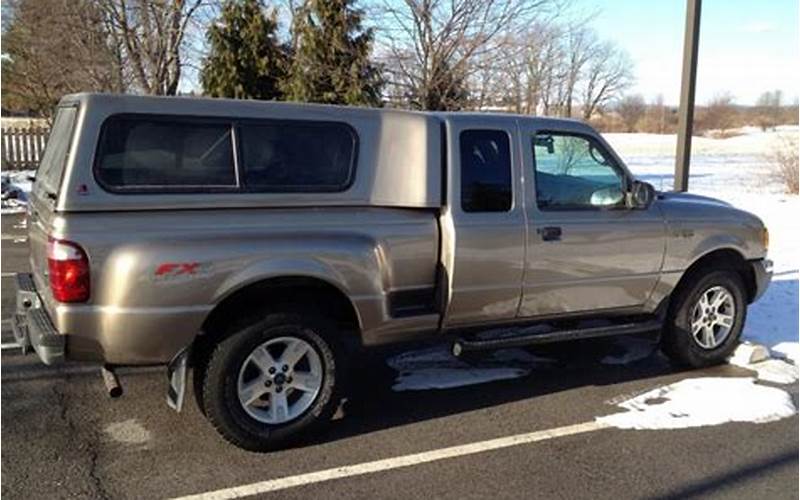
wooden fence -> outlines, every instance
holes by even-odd
[[[2,144],[2,170],[11,170],[36,169],[41,159],[45,144],[49,133],[49,129],[44,127],[11,127],[2,129],[1,146]]]

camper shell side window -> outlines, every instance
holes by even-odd
[[[94,168],[95,178],[104,189],[113,193],[260,192],[320,192],[345,191],[353,183],[358,141],[355,131],[345,123],[298,120],[204,118],[149,115],[115,115],[108,118],[102,126]]]

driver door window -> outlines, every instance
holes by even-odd
[[[585,136],[545,132],[536,134],[533,138],[533,150],[537,206],[541,210],[579,210],[617,207],[624,205],[624,178],[620,170],[615,166],[614,161],[594,139]]]

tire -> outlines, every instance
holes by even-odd
[[[212,352],[206,368],[202,386],[202,401],[205,415],[212,425],[226,440],[243,449],[262,452],[286,447],[318,430],[330,420],[339,402],[337,374],[339,367],[332,339],[337,338],[334,326],[323,319],[307,315],[275,313],[240,329],[220,342]],[[303,352],[302,356],[293,362],[290,346],[297,352]],[[241,398],[253,400],[247,405]],[[283,364],[290,368],[284,372]]]
[[[745,320],[747,303],[744,283],[737,272],[730,270],[714,270],[692,276],[677,290],[670,304],[662,337],[662,351],[676,364],[698,368],[723,363],[738,344]],[[729,322],[728,317],[732,317],[732,323],[725,332],[725,325]],[[716,295],[722,291],[727,292],[730,300],[722,294]],[[706,303],[700,303],[705,295]]]

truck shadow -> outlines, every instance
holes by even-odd
[[[386,363],[400,352],[431,352],[431,344],[405,346],[401,349],[388,349],[362,354],[352,374],[348,389],[348,397],[341,410],[342,418],[338,418],[324,435],[311,439],[299,446],[311,445],[340,440],[389,428],[459,414],[584,387],[612,385],[681,373],[687,370],[673,366],[657,351],[657,340],[651,335],[627,338],[640,352],[642,344],[650,344],[651,351],[635,355],[633,360],[626,362],[626,342],[619,339],[597,339],[568,342],[526,350],[538,358],[545,358],[552,361],[543,363],[534,362],[528,375],[517,378],[439,389],[408,390],[396,391],[398,373]],[[597,415],[614,412],[614,406],[595,408]],[[479,360],[473,363],[479,369],[488,365]],[[498,367],[496,363],[489,361],[488,367]],[[734,368],[726,367],[721,370],[739,371]]]

